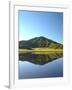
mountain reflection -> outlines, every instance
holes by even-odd
[[[39,54],[41,53],[36,54],[38,53],[34,54],[36,53],[29,53],[19,54],[19,60],[22,61],[26,61],[36,64],[43,65],[57,59],[62,57],[63,56],[63,52],[55,52],[51,53],[52,52],[44,54],[43,53]]]

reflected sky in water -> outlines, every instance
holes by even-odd
[[[57,59],[51,62],[47,63],[43,65],[35,64],[31,62],[25,61],[19,61],[19,79],[23,79],[34,78],[39,78],[52,77],[63,77],[63,58],[58,58],[60,59]]]

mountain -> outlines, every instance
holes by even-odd
[[[41,36],[40,37],[36,37],[26,41],[25,40],[19,41],[19,48],[22,49],[24,48],[25,49],[37,48],[41,48],[45,47],[49,48],[58,49],[56,48],[62,49],[63,47],[63,45],[59,43],[45,37]]]

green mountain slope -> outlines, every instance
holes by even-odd
[[[36,37],[26,41],[22,40],[24,41],[19,41],[19,48],[22,49],[26,49],[37,48],[41,48],[45,47],[49,48],[58,49],[56,48],[62,49],[63,47],[63,45],[54,41],[44,37],[40,36],[41,37]]]

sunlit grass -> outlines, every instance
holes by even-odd
[[[56,49],[44,48],[32,48],[32,50],[26,49],[19,49],[19,54],[26,53],[30,53],[30,52],[34,54],[45,54],[57,52],[57,53],[60,52],[58,53],[63,52],[63,49]]]

